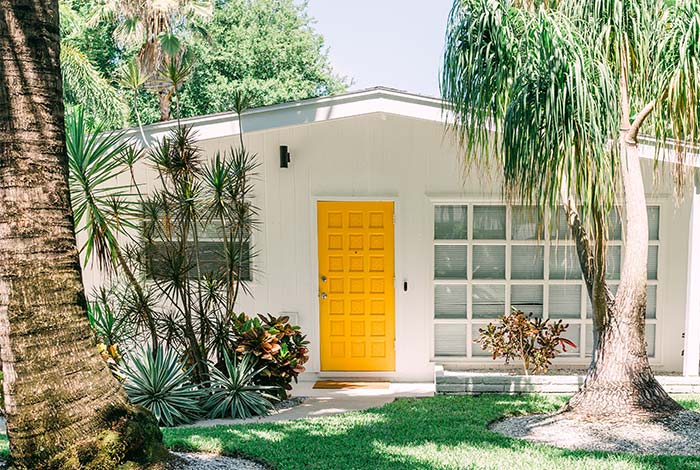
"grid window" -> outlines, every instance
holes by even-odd
[[[506,263],[505,246],[493,245],[473,245],[472,273],[473,279],[505,279],[506,269]]]
[[[435,216],[434,231],[436,240],[467,240],[467,206],[437,206],[435,209]]]
[[[474,214],[473,238],[476,240],[504,240],[506,233],[506,206],[476,206],[473,208]]]
[[[517,279],[521,280],[528,279],[544,279],[544,247],[540,246],[526,245],[516,245],[511,247],[511,279]]]
[[[497,318],[505,314],[505,309],[506,305],[505,298],[505,285],[474,285],[472,288],[472,318]]]
[[[554,220],[538,218],[538,211],[528,206],[508,206],[501,204],[450,203],[434,205],[434,281],[434,356],[464,360],[490,361],[491,355],[473,341],[479,337],[479,330],[514,308],[544,318],[560,319],[569,325],[564,336],[577,345],[568,349],[565,358],[583,360],[593,351],[592,310],[582,275],[575,244],[571,236],[563,208],[554,213]],[[649,250],[646,325],[646,336],[650,357],[656,353],[656,326],[659,314],[657,302],[658,293],[659,233],[660,207],[651,205],[648,209],[649,225]],[[611,292],[615,294],[624,262],[622,214],[618,208],[611,212],[608,229],[609,240],[606,257],[606,274]]]

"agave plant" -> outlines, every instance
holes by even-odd
[[[255,378],[263,371],[264,367],[256,369],[256,358],[250,354],[245,354],[239,363],[237,355],[224,354],[226,373],[214,367],[211,368],[211,382],[210,395],[204,407],[209,410],[209,416],[213,418],[229,417],[234,418],[249,418],[268,414],[277,398],[267,392],[277,391],[280,387],[258,385],[254,383]]]
[[[154,351],[148,346],[138,353],[129,356],[124,362],[121,372],[124,377],[124,387],[131,402],[144,407],[151,411],[162,426],[173,426],[191,422],[200,416],[200,407],[203,391],[196,385],[191,383],[189,376],[190,370],[186,369],[175,350],[159,347]]]

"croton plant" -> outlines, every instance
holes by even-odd
[[[292,390],[292,381],[296,382],[298,377],[305,369],[304,365],[308,360],[308,352],[306,336],[301,333],[300,327],[290,324],[288,316],[259,315],[251,319],[246,314],[239,314],[233,320],[233,331],[236,343],[236,353],[241,354],[249,352],[259,359],[259,367],[265,367],[256,380],[263,385],[272,385],[280,387],[285,390]]]
[[[562,336],[569,326],[560,320],[555,322],[537,317],[532,314],[526,314],[514,307],[510,314],[502,316],[499,324],[490,323],[484,328],[479,329],[480,337],[475,340],[483,349],[492,353],[493,359],[503,358],[508,365],[512,359],[520,358],[522,363],[526,376],[532,371],[536,374],[546,374],[554,358],[559,354],[567,351],[567,347],[576,348],[575,344]]]

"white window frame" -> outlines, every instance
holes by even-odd
[[[592,328],[592,318],[587,318],[587,290],[583,279],[549,280],[549,262],[551,247],[575,250],[575,241],[570,238],[562,240],[552,239],[549,226],[545,224],[542,238],[538,240],[512,240],[512,206],[500,200],[472,198],[468,199],[454,198],[429,198],[430,216],[430,272],[429,276],[430,352],[431,362],[442,363],[452,363],[467,362],[477,364],[491,364],[496,365],[490,356],[473,355],[473,350],[479,346],[474,343],[473,330],[475,326],[482,327],[498,319],[473,319],[472,295],[473,285],[505,285],[505,307],[509,308],[511,304],[511,285],[543,285],[543,318],[549,318],[549,285],[579,285],[581,293],[581,315],[577,318],[562,318],[564,323],[580,326],[578,352],[573,354],[569,353],[560,355],[556,362],[562,365],[573,364],[577,365],[590,363],[590,354],[586,354],[587,329]],[[662,301],[663,295],[661,286],[663,251],[662,240],[664,239],[665,201],[649,198],[647,202],[647,207],[659,207],[659,233],[658,240],[649,240],[649,246],[657,246],[657,278],[646,283],[650,286],[656,286],[656,314],[654,319],[646,319],[645,324],[655,326],[654,356],[649,356],[651,363],[658,363],[661,358],[661,337],[660,324],[663,317]],[[506,236],[504,240],[477,240],[473,239],[474,206],[497,205],[506,207]],[[511,280],[511,246],[544,246],[544,272],[543,279]],[[436,240],[434,230],[435,206],[467,206],[467,240]],[[473,279],[473,245],[494,245],[505,246],[506,254],[505,279]],[[467,247],[467,279],[451,280],[435,279],[435,249],[436,245],[455,245]],[[459,319],[435,319],[435,285],[467,285],[467,317]],[[435,328],[437,324],[466,326],[467,356],[435,356]],[[624,264],[623,240],[608,240],[608,246],[621,246],[620,264]],[[619,280],[608,280],[610,285],[619,285]],[[550,212],[546,210],[545,220],[549,220]],[[513,204],[520,207],[526,204]]]

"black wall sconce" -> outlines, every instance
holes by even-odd
[[[280,168],[288,168],[291,161],[290,154],[288,150],[288,146],[284,145],[285,146],[280,146]]]

